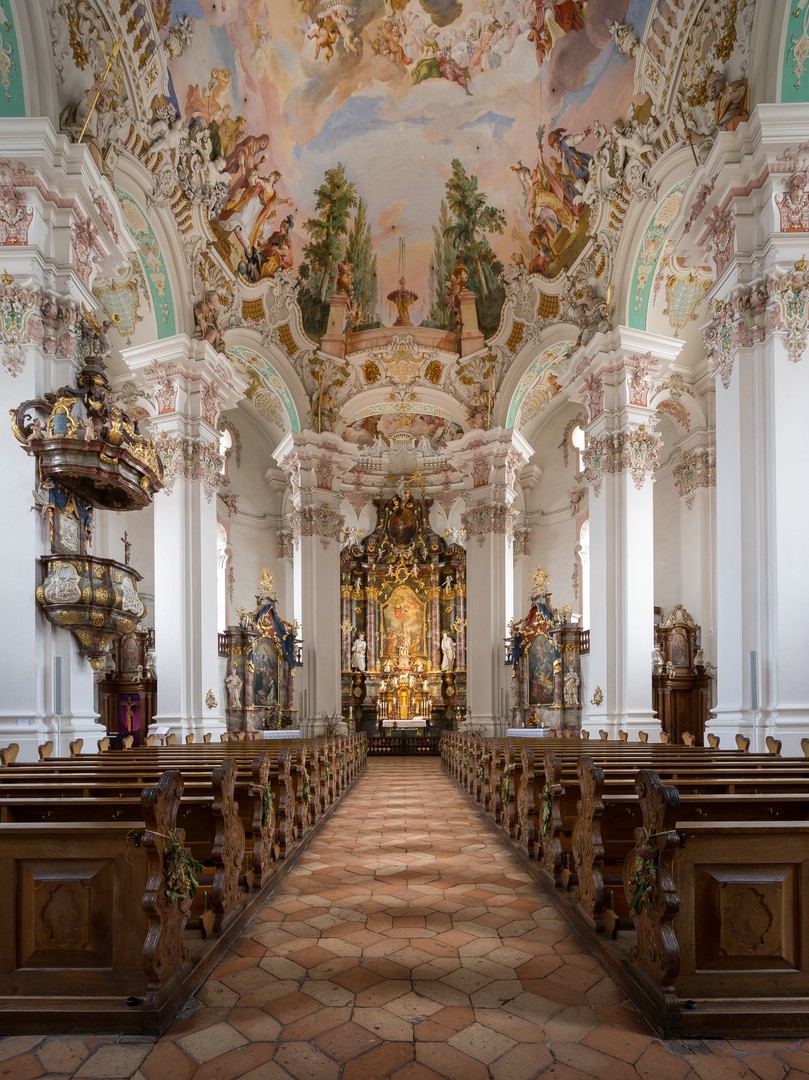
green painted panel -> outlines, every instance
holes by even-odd
[[[544,351],[538,358],[533,361],[523,376],[512,397],[507,414],[506,427],[510,428],[515,426],[521,407],[529,392],[548,370],[553,368],[557,375],[564,369],[573,351],[573,342],[564,341],[558,343]]]
[[[272,390],[286,414],[291,432],[297,432],[301,430],[299,418],[294,401],[284,380],[269,361],[248,347],[239,345],[228,348],[228,354],[237,358],[257,371],[268,389]],[[251,396],[249,388],[247,396]]]
[[[809,102],[809,0],[795,0],[790,6],[785,41],[782,69],[781,98],[782,102]]]
[[[26,116],[24,93],[21,70],[20,54],[14,22],[13,9],[9,0],[4,0],[0,5],[0,46],[0,116]]]
[[[126,192],[116,188],[116,194],[122,207],[128,228],[137,245],[140,257],[149,286],[152,301],[156,316],[158,338],[170,337],[176,334],[175,310],[166,265],[156,236],[137,202]]]
[[[664,245],[667,233],[676,215],[683,197],[683,192],[690,182],[690,176],[677,184],[661,202],[657,211],[648,226],[640,247],[633,273],[627,316],[627,323],[630,327],[645,330],[647,326],[648,306],[655,274]]]

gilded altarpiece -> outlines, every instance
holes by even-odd
[[[369,536],[343,550],[341,558],[342,692],[343,715],[356,729],[383,735],[398,729],[430,734],[455,725],[466,713],[466,606],[465,551],[459,546],[450,544],[429,527],[430,500],[420,500],[406,492],[386,500],[376,500],[377,526]]]
[[[297,716],[292,706],[294,670],[298,663],[296,627],[279,616],[271,575],[265,569],[261,576],[255,607],[252,612],[240,611],[240,625],[228,627],[223,636],[228,663],[225,682],[227,729],[233,732],[288,729],[296,726]]]
[[[582,631],[579,627],[569,625],[567,609],[552,609],[550,593],[537,592],[532,598],[530,609],[525,617],[513,624],[510,645],[513,668],[513,697],[512,726],[544,729],[555,732],[580,731],[582,716],[582,689],[580,655],[583,649]]]

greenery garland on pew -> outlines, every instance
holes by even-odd
[[[306,804],[310,804],[312,799],[310,780],[308,772],[304,769],[302,776],[302,794],[303,800]]]
[[[501,804],[506,804],[508,800],[510,786],[509,777],[510,772],[513,771],[514,766],[507,766],[503,771],[501,785]]]
[[[273,795],[271,784],[267,783],[262,790],[262,809],[261,824],[264,829],[268,826],[270,819],[271,802]]]
[[[168,837],[170,846],[165,855],[164,862],[166,881],[166,897],[172,901],[178,901],[188,896],[189,900],[193,900],[199,885],[198,876],[205,868],[191,855],[190,850],[181,843],[176,832],[171,832]]]
[[[546,784],[543,790],[541,808],[541,830],[543,836],[548,834],[550,830],[552,821],[553,800],[550,786]]]
[[[629,908],[633,913],[639,914],[645,904],[650,902],[657,882],[657,861],[658,855],[657,846],[654,842],[654,834],[645,837],[642,845],[635,852],[635,860],[631,871],[628,876],[628,883],[630,890]]]

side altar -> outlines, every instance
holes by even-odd
[[[440,536],[429,526],[430,499],[417,499],[407,490],[388,499],[376,500],[377,526],[367,538],[345,548],[341,557],[342,698],[343,718],[370,735],[412,730],[427,735],[455,726],[466,714],[466,559],[464,549]]]
[[[251,611],[239,610],[239,626],[229,626],[224,634],[227,663],[225,682],[227,727],[230,732],[283,730],[297,727],[297,712],[292,708],[294,670],[298,663],[298,644],[295,624],[283,620],[277,613],[277,599],[272,576],[266,568],[261,570],[255,609]]]
[[[577,733],[581,730],[582,710],[582,685],[580,655],[584,648],[583,633],[580,627],[569,624],[570,610],[565,604],[559,610],[552,607],[546,570],[539,566],[535,572],[530,607],[526,616],[513,622],[508,644],[513,670],[513,701],[511,730],[523,728],[536,728],[555,733]]]

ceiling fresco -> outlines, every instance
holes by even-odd
[[[488,263],[477,282],[477,292],[495,289],[498,268],[512,261],[551,276],[570,266],[585,245],[590,210],[582,198],[601,124],[607,132],[632,105],[634,65],[611,37],[608,21],[644,28],[649,0],[358,0],[354,3],[319,0],[173,0],[171,19],[187,19],[193,31],[189,46],[169,63],[172,102],[185,122],[205,125],[229,183],[227,198],[212,222],[218,249],[234,271],[252,282],[286,267],[304,265],[314,278],[319,268],[306,250],[322,238],[307,223],[317,216],[325,179],[342,166],[341,186],[351,190],[351,215],[361,201],[377,274],[362,318],[391,321],[396,312],[387,297],[403,274],[418,297],[412,315],[415,323],[435,316],[447,282],[429,268],[440,262],[442,233],[471,227],[447,206],[452,181],[479,200],[474,241]],[[171,142],[171,124],[163,135],[167,149]]]
[[[745,120],[749,109],[748,71],[754,0],[47,0],[62,131],[84,143],[114,186],[139,253],[125,282],[103,282],[98,297],[129,344],[148,328],[163,337],[188,327],[220,350],[232,329],[242,333],[252,403],[274,429],[341,430],[364,448],[402,433],[390,417],[405,402],[414,440],[440,444],[462,428],[489,427],[498,416],[518,426],[533,424],[562,393],[567,363],[579,347],[618,323],[683,336],[701,317],[711,271],[669,249],[668,236],[694,168],[706,159],[716,138]],[[804,54],[795,24],[794,82],[802,77]],[[172,293],[167,265],[182,268]],[[659,162],[678,154],[675,170]]]

